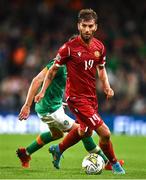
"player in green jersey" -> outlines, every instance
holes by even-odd
[[[78,126],[73,119],[66,115],[63,108],[62,101],[63,96],[66,82],[66,67],[64,66],[59,69],[55,78],[47,90],[44,97],[40,102],[35,104],[35,110],[37,113],[40,119],[48,125],[50,131],[42,133],[37,137],[35,141],[25,148],[18,148],[17,153],[22,165],[22,167],[29,167],[29,162],[31,159],[31,154],[32,154],[36,151],[41,148],[46,144],[62,137],[64,132],[68,132],[72,129]],[[28,117],[30,113],[30,109],[35,96],[38,91],[39,90],[44,79],[47,71],[52,65],[54,61],[53,60],[49,62],[49,64],[33,79],[27,94],[26,100],[19,114],[19,120],[26,120]],[[91,153],[92,152],[100,154],[107,164],[108,160],[99,147],[94,143],[92,138],[90,137],[85,137],[82,141],[87,151]]]

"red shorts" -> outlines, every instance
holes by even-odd
[[[95,130],[103,124],[103,121],[100,116],[97,112],[97,102],[93,101],[89,99],[87,99],[77,100],[73,98],[69,98],[67,101],[69,107],[72,112],[76,116],[77,120],[80,125],[81,130],[86,132],[89,127],[91,130]]]

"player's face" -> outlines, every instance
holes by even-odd
[[[85,42],[90,40],[93,36],[95,32],[97,29],[97,24],[96,24],[94,19],[87,21],[82,20],[79,24],[78,22],[78,29],[82,38]]]

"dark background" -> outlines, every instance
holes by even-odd
[[[28,88],[33,77],[48,63],[49,59],[55,57],[58,48],[73,34],[77,33],[77,29],[76,27],[78,11],[83,8],[92,8],[98,13],[98,30],[95,36],[104,43],[107,49],[107,62],[106,66],[108,73],[110,82],[115,92],[115,96],[111,101],[106,101],[99,81],[97,79],[97,93],[99,101],[99,109],[101,113],[125,114],[135,114],[146,115],[146,1],[122,0],[91,0],[32,0],[28,1],[22,0],[0,0],[0,112],[18,112],[24,102]]]

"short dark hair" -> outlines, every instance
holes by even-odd
[[[78,22],[81,22],[83,20],[88,21],[94,19],[95,21],[95,23],[97,23],[97,19],[98,19],[97,15],[95,11],[91,9],[83,9],[79,11],[78,18]]]

